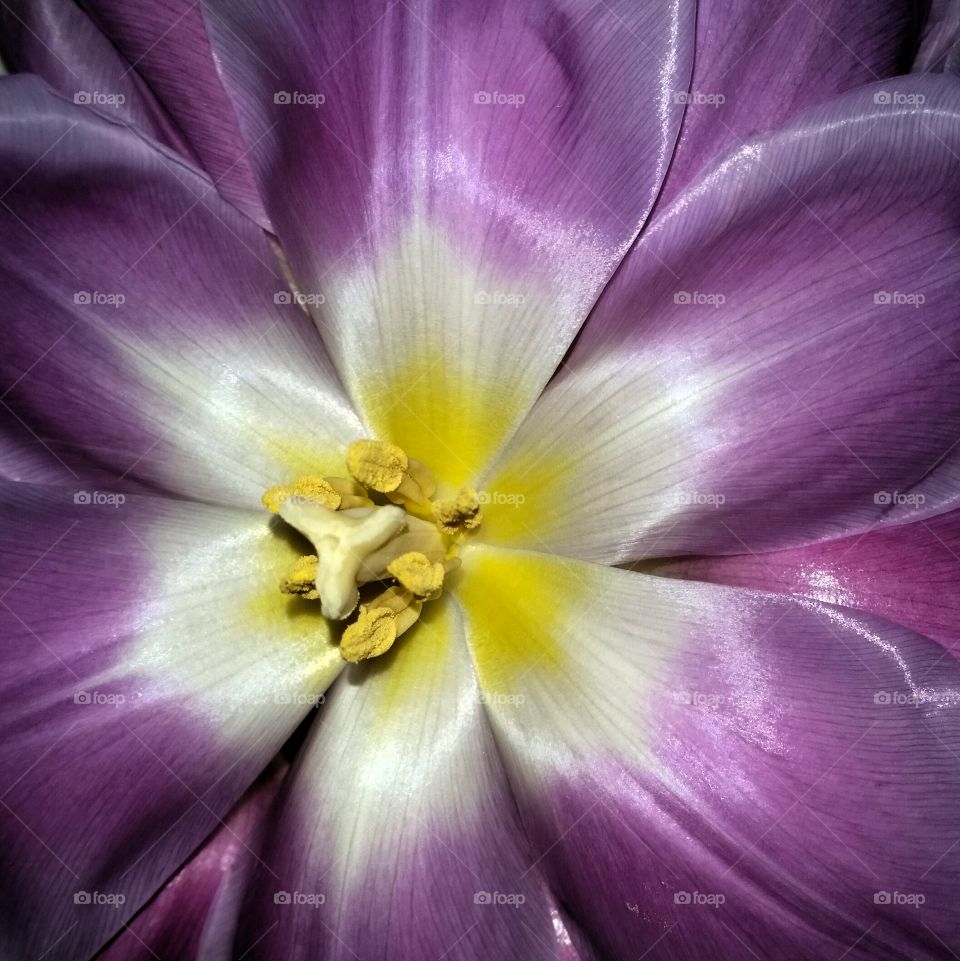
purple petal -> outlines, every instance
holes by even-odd
[[[317,701],[343,664],[322,619],[293,611],[276,586],[299,553],[273,533],[264,516],[100,490],[75,492],[15,484],[2,486],[0,629],[4,650],[0,703],[0,839],[4,942],[8,957],[43,957],[49,961],[87,957],[113,936],[216,826]]]
[[[81,488],[90,489],[105,488],[128,494],[132,493],[147,494],[154,493],[149,487],[130,477],[118,478],[116,473],[102,467],[90,453],[79,450],[67,450],[55,451],[47,440],[26,424],[3,400],[13,390],[9,387],[4,394],[0,394],[0,479],[35,484],[45,484],[68,488],[71,492]]]
[[[0,7],[0,54],[9,70],[38,74],[68,99],[86,105],[111,119],[135,126],[186,156],[192,156],[186,142],[160,106],[151,90],[78,6],[58,0],[11,0]]]
[[[915,41],[917,6],[907,0],[820,0],[816,3],[771,4],[749,0],[703,0],[698,4],[696,56],[683,127],[658,206],[661,210],[708,168],[759,133],[774,131],[801,111],[861,85],[904,72],[905,55]]]
[[[937,641],[960,657],[960,593],[955,589],[960,580],[960,512],[954,511],[936,517],[788,551],[724,557],[679,558],[656,562],[649,568],[652,573],[757,589],[796,594],[883,616]]]
[[[81,448],[116,473],[205,500],[257,506],[264,487],[300,473],[325,472],[339,464],[343,446],[362,432],[310,321],[296,305],[261,231],[217,195],[209,181],[170,154],[121,127],[50,94],[38,79],[19,75],[0,82],[0,183],[4,254],[0,284],[5,310],[6,349],[0,362],[0,380],[9,387],[3,404],[59,457]]]
[[[571,957],[571,939],[530,861],[475,682],[458,619],[449,606],[431,605],[422,621],[377,663],[354,669],[337,684],[302,749],[261,854],[263,862],[244,909],[236,952],[252,959],[315,957],[331,961],[376,958],[554,959]]]
[[[68,483],[72,480],[80,482],[81,476],[77,468],[56,455],[46,444],[43,439],[30,430],[3,402],[4,395],[0,395],[0,478],[10,481],[21,481],[35,483]]]
[[[105,951],[97,956],[97,961],[230,961],[234,956],[234,940],[244,888],[256,857],[254,852],[270,812],[270,805],[286,770],[286,763],[277,763],[253,786],[215,832]]]
[[[160,4],[142,0],[91,0],[82,4],[85,15],[63,0],[10,0],[4,21],[14,34],[4,47],[16,69],[36,72],[71,99],[78,90],[114,97],[131,89],[150,91],[176,125],[178,148],[191,160],[198,160],[216,184],[220,193],[263,227],[271,229],[249,167],[249,146],[242,138],[231,103],[221,84],[198,3],[187,0],[168,0]],[[113,101],[102,101],[104,112],[141,121],[143,113],[131,114],[132,98],[118,107]],[[156,135],[155,123],[142,128]]]
[[[914,71],[930,71],[945,70],[960,74],[960,2],[956,0],[931,0],[929,13],[924,29],[922,40],[913,65]]]
[[[952,187],[960,174],[960,85],[941,75],[912,75],[887,86],[866,88],[808,114],[776,136],[746,145],[655,220],[601,299],[562,374],[550,385],[484,487],[525,497],[522,506],[492,507],[484,528],[489,538],[606,562],[687,553],[746,553],[777,549],[942,512],[956,502],[960,488],[960,323],[956,307],[960,284],[960,213]]]
[[[466,559],[457,596],[466,611],[468,637],[495,734],[534,852],[554,891],[604,959],[810,959],[946,958],[960,946],[960,922],[954,907],[960,860],[960,665],[933,642],[882,620],[824,604],[711,585],[678,582],[554,557],[480,548]]]
[[[492,0],[482,8],[389,5],[370,0],[345,12],[315,0],[308,3],[281,3],[269,19],[254,2],[208,3],[210,29],[227,81],[254,147],[255,167],[280,234],[302,279],[311,279],[342,256],[358,260],[383,241],[382,234],[411,220],[420,207],[474,250],[502,242],[495,254],[506,264],[515,256],[543,267],[544,259],[606,268],[635,234],[654,198],[674,140],[677,111],[666,109],[664,81],[684,76],[689,5],[645,2],[600,10],[572,1],[559,10],[540,3],[518,8]],[[578,226],[597,236],[563,236],[560,231]],[[531,250],[532,244],[560,245],[561,251]],[[422,58],[422,70],[407,69],[409,57]],[[633,122],[624,125],[622,110],[629,104]],[[477,236],[480,227],[495,231],[490,237]]]
[[[301,288],[323,298],[314,315],[354,401],[376,433],[415,449],[416,436],[431,436],[464,463],[464,476],[483,465],[527,411],[647,216],[668,165],[682,110],[672,96],[689,78],[693,12],[691,0],[624,0],[598,5],[575,0],[518,4],[497,0],[476,4],[393,3],[370,0],[344,7],[321,0],[281,2],[267,18],[256,0],[214,0],[206,5],[209,29],[248,142],[267,208]]]

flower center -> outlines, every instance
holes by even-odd
[[[424,604],[441,596],[445,576],[460,565],[457,548],[467,534],[478,527],[482,519],[477,492],[465,487],[452,499],[435,499],[437,486],[430,471],[394,444],[360,439],[349,446],[346,459],[347,477],[304,476],[288,484],[271,487],[263,494],[263,505],[308,538],[317,553],[301,557],[279,587],[282,592],[320,603],[324,618],[345,623],[339,650],[346,661],[354,662],[381,655],[392,647],[396,639],[415,624]]]

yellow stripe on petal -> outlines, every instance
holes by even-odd
[[[340,445],[311,439],[309,427],[305,425],[304,436],[299,438],[294,437],[290,438],[275,434],[255,437],[255,441],[264,455],[277,465],[276,478],[278,483],[291,483],[304,476],[343,475],[344,447]]]
[[[178,503],[176,511],[168,509],[137,538],[157,561],[140,602],[135,640],[123,659],[128,670],[147,679],[147,697],[174,696],[185,698],[185,708],[202,714],[225,741],[249,744],[263,736],[264,715],[270,717],[275,736],[286,736],[319,699],[344,666],[331,629],[315,603],[281,593],[278,586],[309,547],[298,539],[276,536],[268,515]],[[228,678],[229,683],[219,684],[216,678]]]
[[[564,516],[568,503],[581,503],[584,513],[588,512],[590,493],[581,462],[575,455],[565,455],[562,449],[535,452],[521,449],[513,454],[494,474],[484,481],[479,493],[483,511],[482,541],[495,545],[521,544],[534,550],[550,550],[541,540],[550,537],[553,519]]]
[[[398,639],[387,653],[365,667],[364,683],[373,683],[377,702],[376,717],[370,719],[372,723],[390,725],[393,719],[419,703],[425,711],[433,701],[437,687],[450,671],[450,648],[452,644],[462,644],[461,632],[456,622],[456,612],[446,597],[435,602],[425,605],[414,629]]]
[[[542,732],[567,731],[555,755],[561,765],[581,765],[593,750],[636,758],[653,770],[660,770],[659,762],[649,749],[648,734],[656,720],[657,698],[664,698],[663,677],[672,670],[676,644],[686,637],[668,599],[673,586],[665,580],[552,555],[474,544],[464,551],[460,578],[453,592],[462,607],[465,631],[482,695],[494,727],[526,744],[543,744]]]
[[[462,369],[435,348],[421,352],[382,377],[361,382],[357,402],[373,434],[397,445],[431,467],[440,483],[450,490],[470,484],[495,455],[509,430],[516,426],[525,411],[519,398],[504,382],[493,378],[479,379],[474,372]]]
[[[254,565],[262,574],[256,589],[244,604],[232,610],[222,610],[220,615],[249,630],[255,631],[283,644],[286,655],[290,655],[301,668],[303,684],[323,690],[342,669],[343,663],[329,623],[322,615],[319,606],[301,598],[283,593],[277,588],[302,559],[301,553],[291,541],[265,531],[263,538],[258,538],[251,544],[256,556]]]
[[[453,243],[446,229],[419,213],[378,250],[376,259],[332,272],[325,282],[326,312],[330,314],[338,335],[328,339],[345,384],[372,437],[395,444],[433,470],[445,497],[475,483],[528,411],[566,349],[569,331],[545,339],[542,332],[564,308],[549,278],[501,261],[492,251],[488,262],[476,263],[464,245]]]
[[[582,620],[593,593],[590,570],[586,565],[570,563],[561,558],[510,551],[497,551],[479,545],[469,548],[464,558],[463,573],[454,593],[464,608],[468,635],[481,687],[485,694],[506,697],[522,695],[525,676],[534,670],[539,675],[572,676],[572,666],[564,652],[571,631],[583,631]]]

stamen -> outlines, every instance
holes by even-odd
[[[435,494],[437,486],[434,476],[424,464],[414,458],[409,458],[408,463],[408,472],[411,477],[416,483],[424,495],[422,500],[426,501]]]
[[[305,535],[314,544],[318,559],[316,588],[319,593],[323,615],[329,619],[340,620],[348,616],[358,604],[357,574],[367,556],[385,543],[405,526],[406,516],[402,509],[392,506],[335,511],[318,504],[288,499],[281,503],[279,511],[281,517]]]
[[[479,496],[473,488],[463,487],[454,499],[442,501],[435,501],[431,504],[432,512],[440,529],[446,533],[455,534],[465,530],[473,530],[480,526],[482,519],[482,512],[480,508]]]
[[[377,608],[386,608],[398,615],[416,601],[412,594],[400,585],[393,585],[383,591],[362,607],[370,609]]]
[[[273,513],[279,513],[281,504],[292,497],[308,503],[314,503],[334,510],[373,505],[361,486],[351,479],[345,478],[305,475],[288,484],[271,486],[262,496],[262,504]]]
[[[414,599],[410,593],[402,588],[392,587],[381,593],[369,604],[361,605],[358,619],[348,626],[341,637],[340,648],[341,656],[349,662],[354,663],[384,654],[390,649],[396,640],[416,622],[422,609],[422,602]]]
[[[271,486],[262,496],[262,504],[273,513],[280,513],[281,506],[285,501],[295,497],[303,501],[320,505],[332,510],[337,510],[341,504],[341,496],[327,480],[320,476],[306,475],[288,484]]]
[[[342,621],[357,610],[356,618],[343,630],[340,647],[343,658],[353,663],[383,654],[419,619],[423,603],[440,597],[446,575],[460,566],[460,560],[450,554],[463,533],[478,527],[482,518],[477,491],[463,487],[454,499],[432,502],[437,486],[431,471],[393,444],[368,439],[351,443],[347,453],[348,477],[303,476],[288,484],[272,486],[263,494],[263,505],[298,530],[312,542],[317,553],[301,557],[280,585],[282,593],[320,602],[324,618]],[[392,578],[397,582],[358,608],[360,585]],[[382,507],[383,496],[394,504]]]
[[[417,552],[410,552],[402,555],[391,562],[388,566],[388,572],[398,581],[400,585],[422,600],[434,600],[441,594],[444,575],[444,565],[439,562],[433,562],[424,554]]]
[[[347,453],[347,467],[351,475],[365,487],[384,493],[396,490],[402,482],[408,467],[408,458],[404,451],[395,445],[372,440],[360,440],[351,444]]]
[[[386,495],[396,503],[407,503],[414,506],[424,505],[436,490],[436,484],[428,469],[416,460],[411,461],[401,448],[393,444],[371,440],[360,440],[351,444],[347,453],[347,465],[350,475],[366,488]]]
[[[378,656],[390,649],[397,637],[396,626],[396,615],[387,608],[378,608],[372,609],[362,606],[357,620],[346,628],[341,638],[340,649],[341,656],[350,663],[357,663],[362,660]]]
[[[341,497],[340,510],[358,507],[373,507],[373,503],[367,496],[363,487],[351,478],[335,477],[325,477],[326,481]]]
[[[315,600],[319,598],[319,593],[316,588],[316,583],[318,563],[318,558],[314,555],[308,555],[300,558],[285,579],[281,582],[280,589],[282,593],[294,595],[310,600]]]

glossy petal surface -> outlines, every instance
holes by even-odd
[[[947,958],[960,937],[953,902],[960,863],[957,805],[960,766],[960,666],[936,644],[884,621],[814,602],[646,576],[543,555],[478,548],[467,557],[458,598],[495,735],[539,864],[556,894],[605,958],[700,959],[810,959]]]
[[[0,363],[0,378],[10,386],[3,403],[54,452],[80,449],[116,474],[204,500],[256,507],[265,487],[306,473],[342,469],[343,448],[363,430],[344,396],[315,329],[295,303],[261,231],[219,197],[210,182],[179,159],[123,128],[52,95],[35,77],[9,77],[0,82],[0,184],[4,247],[0,286],[5,304],[7,348]]]
[[[745,145],[655,220],[606,291],[564,369],[547,390],[484,484],[491,502],[483,537],[605,562],[688,553],[760,552],[854,533],[876,524],[939,514],[955,503],[960,485],[960,324],[955,304],[960,290],[960,215],[952,188],[960,172],[960,85],[941,75],[902,77],[894,91],[874,86],[829,103],[775,135]]]
[[[4,956],[75,960],[99,949],[158,888],[216,826],[315,704],[343,664],[321,618],[281,595],[276,588],[299,551],[270,531],[266,516],[132,496],[5,484],[2,489],[0,608],[5,665],[0,700],[0,798]]]
[[[211,35],[247,138],[271,220],[347,388],[373,434],[394,441],[439,470],[451,487],[471,480],[513,430],[559,362],[586,314],[646,218],[664,175],[682,112],[672,95],[689,77],[694,10],[689,0],[594,5],[573,0],[518,5],[498,0],[475,4],[392,3],[368,0],[345,7],[321,0],[277,3],[268,18],[255,0],[211,0],[205,7]]]

